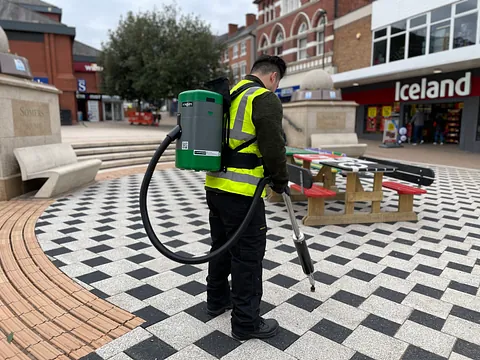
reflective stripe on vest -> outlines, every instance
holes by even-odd
[[[243,127],[247,104],[248,98],[249,96],[254,94],[257,90],[262,89],[259,87],[252,87],[246,91],[242,97],[235,117],[233,129],[230,130],[230,138],[235,140],[246,141],[251,139],[256,135],[249,134],[242,131]]]
[[[256,86],[245,90],[232,104],[230,110],[230,115],[232,120],[230,123],[230,137],[229,146],[233,149],[256,136],[255,127],[252,120],[252,105],[254,98],[269,91],[266,88]],[[222,172],[208,172],[205,183],[206,187],[217,189],[246,196],[253,196],[257,185],[264,175],[264,170],[262,165],[254,169],[239,169],[229,167],[226,173]],[[261,154],[258,148],[258,144],[255,142],[240,152],[245,153],[254,154],[261,158]],[[244,80],[231,89],[231,93],[241,86],[252,81]],[[261,196],[266,196],[266,191],[264,190]]]

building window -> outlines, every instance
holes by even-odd
[[[435,53],[444,51],[449,49],[450,39],[450,35],[451,27],[450,25],[451,21],[450,20],[446,21],[442,21],[431,26],[430,31],[430,53]]]
[[[282,5],[281,3],[282,9],[282,15],[288,14],[289,13],[301,7],[301,1],[299,0],[282,0]]]
[[[317,55],[322,55],[324,54],[325,40],[325,18],[326,17],[322,16],[319,22],[318,26],[319,30],[317,33]]]
[[[372,65],[376,65],[426,55],[478,44],[479,0],[464,0],[452,5],[444,6],[399,22],[373,32],[373,42]]]
[[[241,64],[240,76],[242,80],[246,75],[246,64],[245,62]]]
[[[427,31],[427,18],[426,14],[410,19],[409,29],[410,27],[409,35],[409,39],[408,58],[425,55],[426,53]]]
[[[478,5],[478,0],[466,0],[466,1],[459,3],[456,4],[455,14],[457,15],[460,14],[474,10],[476,10]]]
[[[324,41],[325,43],[324,32],[322,31],[317,33],[317,40],[318,44],[317,53],[319,55],[323,55],[324,53]]]
[[[392,24],[391,29],[390,52],[389,61],[392,62],[405,59],[406,30],[406,21],[402,21]]]
[[[246,54],[246,43],[244,40],[241,44],[241,56],[247,55]]]
[[[275,55],[279,56],[282,55],[283,51],[283,43],[284,39],[283,32],[280,31],[277,35],[275,39]]]
[[[228,49],[227,48],[224,52],[224,60],[226,63],[229,59],[228,53]]]
[[[306,36],[298,39],[298,56],[297,60],[302,60],[307,58],[307,38]],[[305,22],[300,25],[300,27],[298,33],[300,36],[306,32],[308,28],[306,23]]]
[[[468,46],[476,44],[477,32],[477,27],[478,13],[472,13],[474,14],[467,15],[460,17],[455,18],[454,26],[453,45],[454,49]]]
[[[387,29],[382,29],[374,32],[373,56],[373,60],[372,64],[375,65],[386,63],[387,51]]]
[[[239,73],[238,73],[239,71],[238,66],[236,63],[234,66],[233,64],[232,70],[233,78],[235,83],[236,83],[240,80],[239,77]]]
[[[238,44],[235,44],[233,47],[233,59],[237,58],[238,56]]]

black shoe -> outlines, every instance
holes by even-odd
[[[209,309],[207,305],[207,313],[211,316],[218,316],[222,314],[226,311],[232,309],[232,304],[230,303],[218,309]]]
[[[259,328],[255,331],[251,333],[247,334],[235,334],[232,330],[232,335],[235,339],[240,340],[246,340],[255,338],[258,339],[266,339],[274,336],[278,333],[279,325],[277,321],[273,319],[265,319],[261,318]]]

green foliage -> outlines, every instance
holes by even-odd
[[[180,92],[200,87],[204,83],[215,77],[225,74],[225,69],[220,66],[220,59],[224,49],[211,32],[210,27],[201,21],[198,17],[191,15],[183,15],[175,5],[167,5],[160,12],[156,9],[136,14],[129,12],[126,17],[120,19],[117,29],[109,32],[109,41],[103,45],[102,54],[99,60],[100,65],[104,67],[102,78],[102,89],[106,94],[117,95],[129,100],[142,100],[150,102],[163,98],[176,97]]]

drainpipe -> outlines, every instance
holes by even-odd
[[[253,47],[253,54],[252,65],[257,59],[257,50],[256,52],[257,46],[257,38],[256,34],[252,31],[251,30],[248,34],[248,35],[253,37],[252,45]]]

